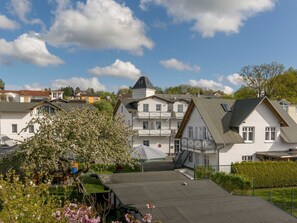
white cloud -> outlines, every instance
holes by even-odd
[[[201,33],[203,37],[213,37],[218,32],[223,32],[227,34],[237,33],[247,19],[257,14],[274,8],[276,0],[206,0],[141,0],[140,7],[145,10],[148,10],[148,4],[154,3],[155,4],[164,7],[169,15],[177,22],[194,22],[192,29]]]
[[[153,43],[145,34],[145,25],[139,20],[133,16],[133,12],[129,8],[114,1],[108,0],[87,0],[85,3],[78,1],[75,7],[68,6],[66,9],[64,5],[56,11],[55,20],[46,35],[47,40],[53,45],[58,46],[68,46],[72,45],[85,48],[96,49],[116,49],[129,51],[135,54],[141,55],[143,52],[143,48],[153,49]]]
[[[24,34],[20,36],[15,40],[10,42],[4,39],[0,39],[0,62],[5,63],[11,63],[15,61],[20,61],[33,64],[40,66],[44,66],[62,64],[63,62],[61,59],[54,55],[50,54],[48,50],[44,41],[40,39],[38,34],[34,33],[35,34]]]
[[[17,22],[11,20],[4,15],[0,15],[0,29],[6,29],[13,30],[18,28],[19,26]]]
[[[237,73],[232,74],[227,76],[228,81],[234,85],[239,85],[243,84],[243,80],[241,76]]]
[[[54,80],[51,84],[51,85],[53,88],[54,89],[58,89],[62,87],[66,87],[70,86],[74,88],[78,87],[82,90],[85,90],[89,88],[93,88],[96,91],[105,91],[107,90],[105,86],[104,85],[100,83],[98,79],[94,77],[89,79],[80,77],[73,77],[70,79],[60,79]]]
[[[22,88],[22,89],[29,90],[41,90],[47,88],[41,84],[36,82],[35,82],[31,84],[25,84]]]
[[[200,67],[196,65],[192,66],[191,66],[180,61],[174,58],[170,58],[172,59],[164,60],[163,60],[159,62],[166,68],[173,69],[181,71],[189,71],[198,72],[200,71]]]
[[[94,75],[100,76],[104,75],[109,76],[113,76],[127,78],[133,80],[137,80],[141,75],[141,71],[135,67],[135,65],[128,61],[126,62],[116,59],[116,61],[112,64],[110,66],[102,67],[95,67],[88,70],[88,72]]]
[[[191,86],[196,86],[202,88],[214,90],[218,90],[222,91],[226,94],[231,94],[233,93],[233,89],[231,87],[223,85],[222,83],[216,82],[212,80],[209,80],[201,79],[199,80],[189,80],[188,84]]]
[[[32,9],[31,1],[29,0],[11,0],[10,2],[10,6],[11,10],[23,23],[28,24],[40,24],[44,30],[44,24],[40,19],[36,18],[32,19],[28,19],[27,16],[31,11]]]

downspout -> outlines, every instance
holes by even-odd
[[[220,165],[220,150],[224,148],[225,148],[225,142],[222,147],[217,148],[217,171],[219,171]]]

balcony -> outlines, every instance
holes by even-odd
[[[159,112],[155,111],[157,112],[139,112],[137,113],[137,117],[140,119],[170,119],[171,117],[171,112]]]
[[[172,112],[172,117],[176,119],[183,119],[185,113],[183,112]]]
[[[171,130],[169,129],[141,129],[139,130],[138,131],[138,136],[170,136],[171,134]]]
[[[194,150],[201,152],[209,151],[213,151],[216,149],[216,145],[214,141],[215,140],[207,139],[204,140],[198,139],[183,138],[182,137],[181,142],[182,147],[181,145],[182,150],[187,150],[192,149],[190,150],[196,151]]]

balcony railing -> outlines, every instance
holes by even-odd
[[[182,150],[186,150],[188,149],[200,151],[208,151],[215,150],[216,146],[216,145],[214,141],[215,140],[207,139],[204,140],[198,139],[182,138],[181,141],[182,147],[181,145]]]
[[[172,112],[172,117],[176,119],[183,119],[185,113],[183,112]]]
[[[170,136],[171,134],[171,130],[169,129],[140,129],[142,130],[138,130],[138,135],[141,136]]]
[[[138,113],[138,118],[143,119],[167,119],[171,118],[171,112],[159,112],[155,111],[157,112],[138,112],[137,115]]]

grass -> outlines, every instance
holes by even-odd
[[[262,198],[272,203],[281,209],[295,216],[297,216],[297,189],[295,186],[294,188],[290,187],[291,188],[279,188],[259,189],[255,189],[254,192],[254,196],[257,196]]]

